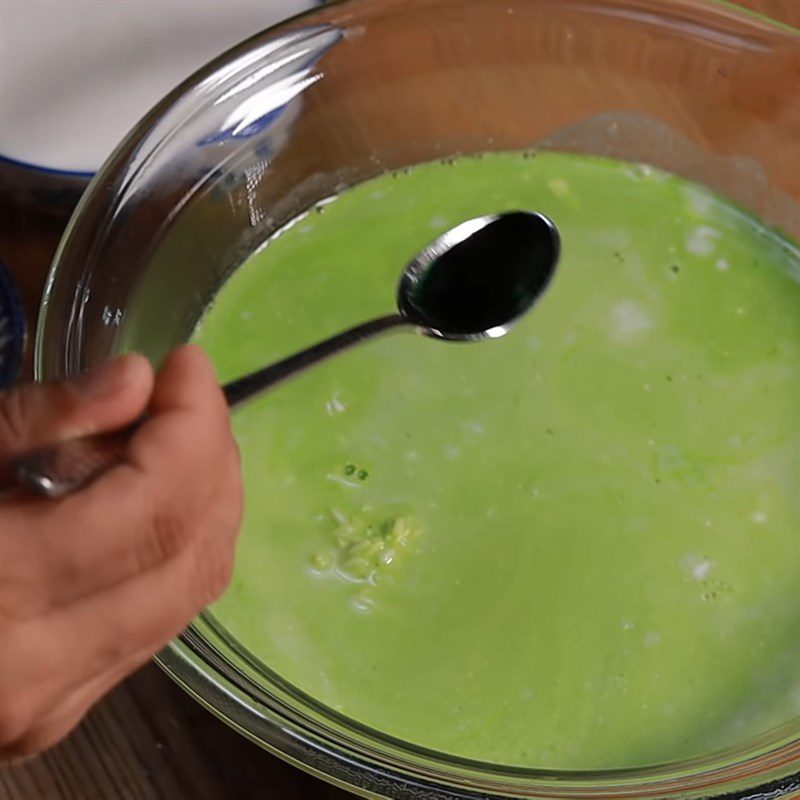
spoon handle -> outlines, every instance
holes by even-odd
[[[123,460],[129,440],[142,423],[140,420],[117,431],[72,439],[25,454],[13,462],[12,471],[19,485],[45,497],[58,498],[83,487],[111,467]],[[399,315],[387,315],[351,328],[273,364],[222,386],[229,407],[235,408],[247,400],[335,354],[376,335],[408,323]]]
[[[229,405],[234,408],[243,402],[341,351],[349,348],[367,339],[396,327],[410,324],[397,313],[372,320],[351,328],[263,368],[224,385],[223,390]]]

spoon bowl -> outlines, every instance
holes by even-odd
[[[560,238],[554,223],[542,213],[527,211],[513,211],[470,219],[440,235],[428,245],[406,266],[398,286],[397,305],[401,315],[424,335],[451,341],[475,341],[503,336],[533,305],[547,287],[555,271],[560,252]]]

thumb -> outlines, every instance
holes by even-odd
[[[26,452],[67,439],[115,429],[132,421],[145,410],[153,388],[153,370],[148,360],[139,354],[129,354],[103,364],[69,380],[43,384],[25,384],[0,393],[0,465]]]

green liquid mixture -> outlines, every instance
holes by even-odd
[[[444,343],[401,333],[375,340],[322,365],[236,412],[234,426],[242,451],[246,486],[245,520],[234,583],[212,612],[245,647],[295,686],[366,725],[419,745],[481,760],[546,768],[618,768],[701,755],[745,740],[800,713],[800,364],[798,250],[749,216],[699,187],[647,167],[562,154],[497,154],[421,166],[359,185],[302,218],[250,259],[222,289],[196,333],[226,381],[361,321],[393,311],[396,281],[405,262],[444,229],[473,216],[523,207],[548,213],[561,231],[564,252],[554,281],[535,309],[504,339],[469,345]]]

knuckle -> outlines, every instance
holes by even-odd
[[[149,517],[147,536],[142,537],[137,560],[138,572],[146,572],[155,565],[172,559],[186,548],[193,538],[193,526],[185,508],[181,508],[176,503],[156,499]]]
[[[74,435],[90,428],[81,399],[72,386],[66,382],[47,385],[30,384],[0,393],[0,455],[5,451],[12,452],[42,438],[43,431],[54,433],[57,429],[62,436]]]
[[[151,538],[154,549],[161,560],[168,560],[181,551],[185,545],[188,537],[188,525],[180,512],[174,508],[166,507],[157,510],[152,517],[151,528]]]
[[[218,599],[229,585],[233,574],[233,555],[228,548],[215,543],[200,548],[194,573],[194,595],[198,609],[201,609]]]

